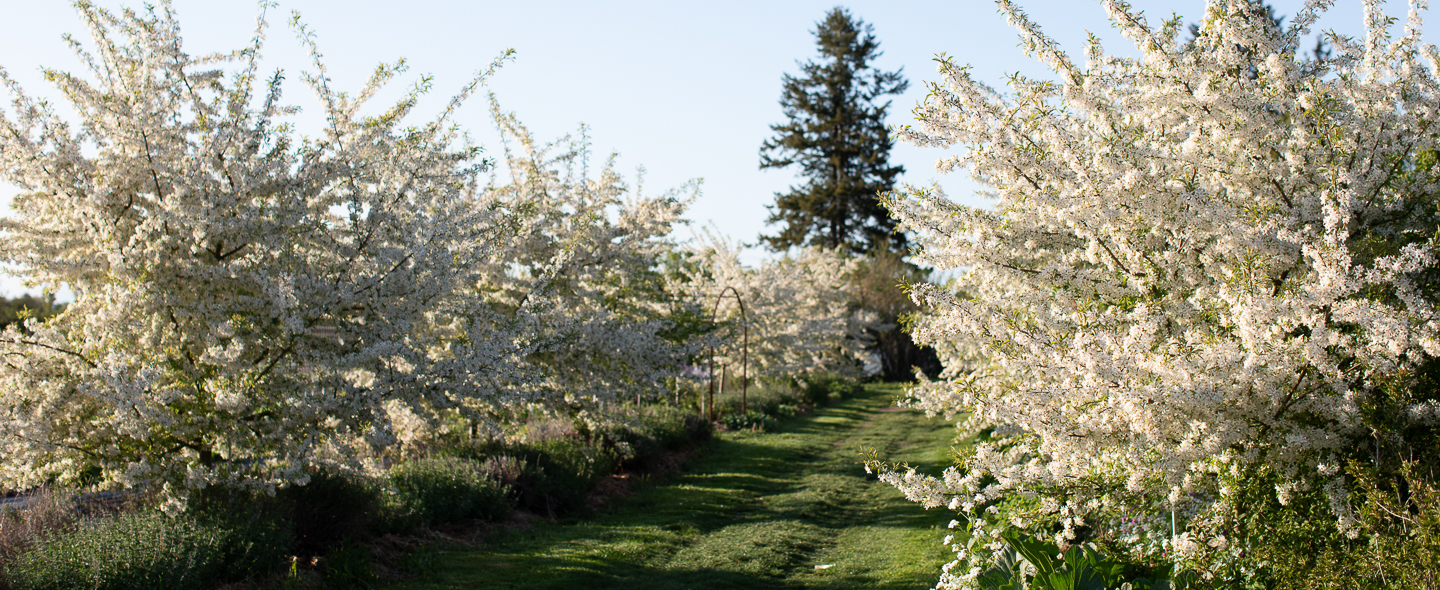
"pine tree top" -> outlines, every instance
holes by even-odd
[[[820,58],[800,64],[800,76],[783,76],[781,105],[787,121],[770,127],[777,135],[761,144],[761,168],[785,168],[797,164],[806,181],[777,196],[768,223],[784,223],[779,233],[763,238],[772,249],[782,250],[801,245],[815,245],[864,252],[876,247],[904,248],[906,237],[894,231],[894,224],[877,198],[879,193],[890,190],[904,167],[888,163],[892,142],[884,121],[890,102],[881,98],[902,92],[909,86],[901,71],[880,71],[871,65],[881,54],[872,26],[852,16],[846,9],[836,7],[813,30]]]

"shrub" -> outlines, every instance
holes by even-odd
[[[651,470],[663,465],[665,453],[685,448],[712,435],[712,425],[701,416],[673,407],[650,406],[623,419],[597,426],[591,425],[578,429],[570,422],[558,420],[531,420],[514,438],[450,439],[434,450],[456,458],[473,462],[482,474],[508,490],[515,506],[530,511],[553,516],[582,508],[589,494],[602,479],[620,469]]]
[[[24,496],[25,505],[23,509],[7,507],[0,511],[0,558],[9,559],[21,553],[50,535],[65,531],[72,525],[75,514],[75,506],[71,494],[59,493],[49,488],[40,488]]]
[[[800,389],[785,381],[771,381],[767,380],[752,384],[748,391],[743,392],[746,409],[774,415],[780,405],[796,405],[804,400]],[[717,395],[715,399],[715,407],[717,414],[727,414],[740,412],[742,407],[742,391],[737,388]]]
[[[511,486],[518,480],[522,473],[523,468],[521,462],[514,457],[506,455],[487,457],[481,464],[481,471],[488,477],[504,486]]]
[[[537,419],[531,418],[524,426],[520,433],[520,438],[526,442],[534,444],[544,443],[556,440],[576,438],[582,436],[575,426],[574,422],[568,419]]]
[[[617,449],[587,445],[580,441],[568,439],[559,439],[525,446],[518,451],[523,466],[521,476],[516,485],[519,506],[537,512],[543,512],[551,516],[581,508],[589,492],[601,479],[614,471],[620,464],[621,457]]]
[[[723,423],[729,430],[742,430],[765,431],[773,430],[777,424],[776,419],[758,411],[752,410],[745,413],[735,413],[726,415],[723,419]]]
[[[370,584],[377,577],[371,564],[369,552],[364,546],[357,544],[346,538],[325,556],[323,576],[327,586],[334,588],[371,588]]]
[[[15,558],[5,567],[5,578],[16,590],[131,589],[165,588],[170,589],[204,588],[271,571],[279,566],[291,532],[267,519],[227,518],[200,516],[170,517],[153,509],[82,521],[69,530],[51,536]]]
[[[675,408],[662,406],[648,409],[636,418],[631,428],[632,436],[626,440],[636,447],[639,454],[639,445],[651,445],[664,450],[678,450],[709,435],[703,427],[704,421],[697,415]]]
[[[684,439],[667,439],[666,448],[673,450],[680,450],[696,443],[710,439],[713,434],[713,425],[704,416],[694,413],[684,412],[677,409],[674,413],[679,414],[678,422],[683,426]]]
[[[710,423],[699,416],[676,408],[660,406],[646,409],[628,421],[615,424],[603,431],[601,444],[615,449],[622,458],[621,465],[626,468],[644,471],[652,469],[667,452],[676,451],[696,442],[707,439],[712,434]]]
[[[359,538],[376,528],[389,530],[396,527],[395,518],[387,509],[378,486],[373,482],[358,476],[334,473],[326,470],[315,470],[306,485],[292,486],[279,490],[273,500],[277,518],[285,519],[292,523],[295,537],[295,551],[300,555],[323,555],[346,538]]]
[[[388,476],[391,486],[395,489],[397,503],[412,512],[421,524],[430,526],[469,519],[494,520],[508,515],[511,507],[506,497],[508,488],[489,477],[481,463],[469,459],[453,457],[437,457],[409,461],[392,468]]]
[[[834,399],[842,399],[847,396],[852,396],[859,392],[861,386],[855,379],[836,373],[814,373],[801,378],[801,398],[804,403],[815,405],[823,405]]]

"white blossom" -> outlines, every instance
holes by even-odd
[[[1311,2],[1285,30],[1254,14],[1245,0],[1211,0],[1194,43],[1179,40],[1179,18],[1155,27],[1122,0],[1104,2],[1113,22],[1140,50],[1137,58],[1106,55],[1093,40],[1084,63],[1074,62],[1013,3],[998,4],[1021,33],[1022,46],[1054,71],[1051,80],[1012,75],[1003,92],[974,79],[967,67],[943,58],[929,97],[916,110],[918,125],[899,134],[917,145],[957,148],[936,169],[968,170],[994,200],[989,208],[961,206],[935,188],[909,188],[888,198],[891,211],[916,238],[919,262],[960,271],[949,286],[917,285],[912,293],[925,310],[914,337],[940,351],[946,372],[913,388],[909,404],[933,414],[966,417],[965,427],[996,426],[996,437],[979,441],[962,468],[976,478],[958,493],[976,494],[976,505],[1018,493],[1061,494],[1083,481],[1101,481],[1172,505],[1195,492],[1230,496],[1221,481],[1251,467],[1270,469],[1284,482],[1273,490],[1282,501],[1311,482],[1324,488],[1341,531],[1353,534],[1354,521],[1336,459],[1368,434],[1360,408],[1437,353],[1436,259],[1437,121],[1440,99],[1434,47],[1419,44],[1420,9],[1413,11],[1401,37],[1392,37],[1378,2],[1369,5],[1364,41],[1331,36],[1335,55],[1323,62],[1304,59],[1298,46],[1324,2]],[[929,483],[915,475],[886,479],[924,502]],[[1420,401],[1403,416],[1418,423],[1433,420],[1433,402]],[[1183,554],[1209,546],[1184,534],[1174,542]]]
[[[820,371],[851,371],[862,352],[856,323],[865,321],[847,314],[851,286],[847,276],[856,270],[857,262],[837,252],[814,247],[762,263],[758,268],[747,267],[739,261],[740,247],[714,235],[704,235],[690,249],[688,264],[671,282],[670,290],[700,304],[706,319],[713,315],[720,321],[728,323],[735,328],[717,335],[717,363],[738,368],[742,360],[747,360],[749,375],[787,378]],[[741,328],[748,328],[748,356],[743,359],[745,338]]]

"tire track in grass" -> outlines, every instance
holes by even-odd
[[[615,507],[583,519],[571,519],[495,534],[481,550],[445,552],[436,556],[426,578],[392,587],[396,590],[431,590],[465,588],[582,589],[875,588],[931,588],[949,554],[939,543],[949,516],[939,511],[926,512],[862,471],[860,448],[875,448],[888,460],[911,462],[933,473],[946,463],[953,428],[945,422],[909,412],[881,412],[900,391],[897,386],[870,386],[864,393],[783,424],[778,432],[767,434],[729,433],[710,441],[686,471],[663,484],[646,487]]]

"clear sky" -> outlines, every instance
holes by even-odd
[[[287,99],[303,108],[313,103],[298,74],[309,64],[288,22],[292,10],[315,31],[337,89],[358,89],[378,62],[406,58],[411,73],[393,86],[392,98],[422,74],[434,75],[435,91],[418,112],[431,115],[478,70],[507,48],[516,49],[516,57],[490,82],[504,108],[515,112],[543,141],[587,126],[597,157],[617,152],[622,170],[646,167],[646,191],[658,191],[695,178],[703,179],[702,195],[689,212],[696,225],[711,225],[732,238],[752,242],[765,231],[766,205],[798,180],[789,170],[758,170],[758,146],[783,119],[778,102],[781,78],[815,55],[813,28],[835,2],[828,0],[620,1],[282,0],[271,10],[265,66],[287,71]],[[854,15],[872,24],[884,54],[875,65],[884,69],[904,68],[911,90],[893,100],[891,125],[911,123],[910,111],[926,94],[924,82],[937,80],[933,58],[943,52],[974,66],[975,76],[999,88],[1008,72],[1040,75],[1045,71],[1017,48],[1017,37],[989,0],[914,1],[870,0],[844,3]],[[40,66],[77,71],[80,66],[60,37],[66,31],[86,40],[84,26],[67,0],[0,0],[0,62],[31,94],[47,94]],[[175,0],[188,52],[195,54],[245,47],[251,37],[258,8],[255,2],[227,0]],[[1102,36],[1110,52],[1132,54],[1134,48],[1111,28],[1098,2],[1018,0],[1036,22],[1077,58],[1087,30]],[[891,159],[907,167],[901,182],[916,184],[939,182],[954,199],[975,204],[974,187],[964,176],[936,174],[932,166],[945,150],[924,150],[900,144]],[[484,97],[473,98],[456,120],[492,153],[498,152]],[[1355,36],[1362,32],[1360,0],[1339,0],[1317,27]],[[1175,12],[1196,21],[1204,10],[1204,0],[1133,0],[1154,22]],[[1302,0],[1274,0],[1278,14],[1294,15]],[[0,279],[0,294],[19,293],[18,279]],[[102,7],[139,6],[139,2],[102,1]],[[1396,2],[1387,11],[1403,18],[1405,4]],[[1426,41],[1440,40],[1440,27],[1430,27]],[[300,120],[301,132],[316,125]],[[14,191],[0,186],[0,199]]]

